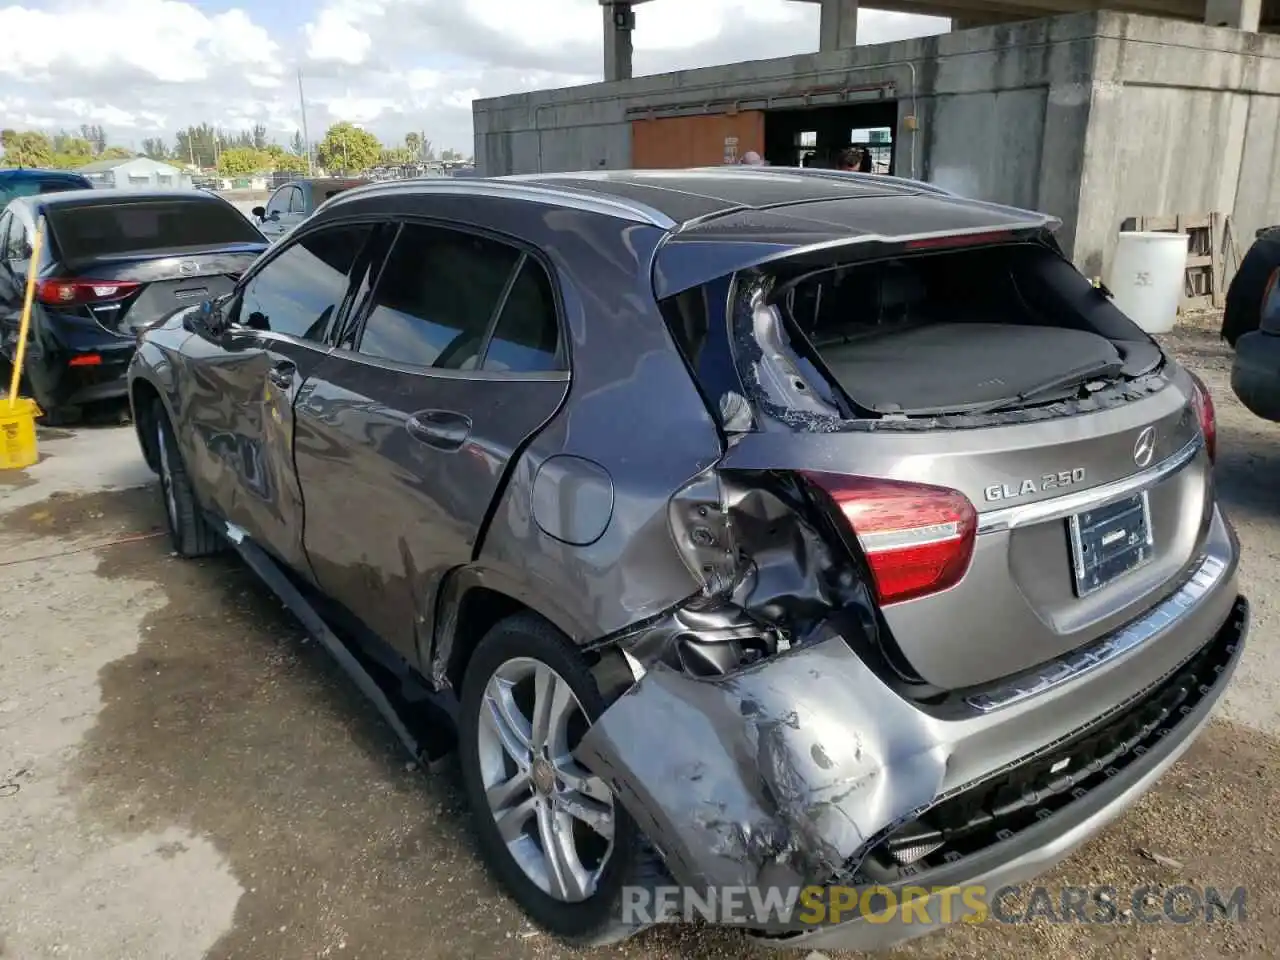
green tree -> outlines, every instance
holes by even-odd
[[[387,165],[403,165],[412,163],[415,159],[414,155],[409,148],[405,147],[393,148],[383,150],[380,157],[380,163]]]
[[[76,135],[62,131],[52,137],[51,141],[53,154],[50,163],[52,167],[59,169],[73,169],[83,165],[93,160],[94,144]]]
[[[307,149],[301,131],[296,131],[291,139],[289,148],[292,153],[299,156],[306,157]]]
[[[420,134],[415,132],[411,132],[405,135],[405,148],[410,153],[414,160],[417,160],[421,154],[422,138]]]
[[[116,146],[108,146],[100,152],[99,159],[130,159],[134,157],[135,153],[127,148]]]
[[[301,157],[291,153],[286,153],[282,151],[279,155],[274,157],[272,169],[276,172],[294,175],[306,174],[307,170],[307,162],[305,157]]]
[[[51,165],[53,156],[51,140],[45,134],[34,131],[19,132],[11,129],[0,130],[0,144],[4,150],[3,164],[9,167],[39,167]]]
[[[373,134],[356,127],[349,122],[343,121],[331,126],[317,148],[317,160],[329,172],[340,170],[347,173],[364,171],[378,162],[382,149],[380,142]]]
[[[218,134],[213,127],[208,124],[203,123],[176,132],[174,157],[183,162],[192,163],[202,168],[215,166],[215,140]]]
[[[103,153],[106,148],[106,136],[104,128],[100,125],[82,124],[80,128],[80,138],[90,143],[92,147],[92,151],[95,156]]]
[[[157,137],[153,138],[146,138],[142,140],[142,151],[143,155],[149,158],[160,161],[164,161],[170,159],[170,154],[167,146],[162,138]]]
[[[270,167],[272,163],[270,156],[264,151],[260,151],[250,147],[233,147],[220,153],[218,164],[218,172],[228,177],[243,177],[264,171]]]

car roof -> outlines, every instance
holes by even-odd
[[[85,176],[74,171],[37,168],[6,168],[0,170],[0,180],[61,179],[74,182],[89,182]]]
[[[364,185],[373,182],[365,178],[321,177],[314,177],[310,178],[304,177],[291,180],[282,186],[307,184],[314,185],[339,184]]]
[[[55,192],[14,199],[13,204],[24,204],[33,210],[50,209],[65,207],[79,207],[136,202],[178,199],[225,203],[221,198],[203,190],[174,188],[150,190],[103,188],[99,189],[87,188],[86,189]]]
[[[808,218],[819,222],[839,208],[839,223],[826,224],[846,228],[873,205],[853,202],[928,198],[939,212],[944,207],[963,207],[994,212],[994,220],[1006,219],[1012,209],[960,197],[928,183],[883,175],[814,169],[747,166],[539,173],[494,178],[413,178],[372,183],[348,191],[330,202],[345,204],[377,196],[431,195],[434,193],[490,196],[582,207],[679,231],[734,214],[808,207]],[[804,217],[806,211],[788,211],[793,217]]]
[[[325,203],[317,217],[338,216],[371,200],[393,200],[398,212],[411,213],[413,196],[481,197],[572,208],[654,226],[667,232],[652,269],[655,292],[662,298],[736,271],[798,256],[820,259],[851,245],[1014,231],[1020,236],[1056,228],[1061,222],[1047,214],[961,197],[928,183],[882,175],[802,168],[729,166],[664,170],[621,170],[531,174],[492,178],[420,178],[374,183],[348,190]]]
[[[838,172],[785,168],[731,166],[725,167],[661,170],[628,170],[530,174],[495,179],[592,193],[625,201],[636,201],[663,214],[680,225],[736,210],[761,209],[827,200],[906,195],[934,190],[926,184],[867,175],[845,175]]]

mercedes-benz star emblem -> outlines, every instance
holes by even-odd
[[[1144,468],[1150,464],[1155,451],[1155,428],[1149,425],[1140,432],[1134,444],[1133,453],[1134,462],[1139,468]]]

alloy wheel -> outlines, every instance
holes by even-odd
[[[582,902],[595,892],[601,875],[613,851],[614,799],[603,780],[579,766],[571,753],[590,723],[570,685],[552,668],[533,658],[515,658],[502,663],[488,680],[481,708],[477,742],[481,777],[490,810],[506,848],[525,875],[541,890],[561,902]]]
[[[159,424],[157,428],[157,440],[160,465],[160,480],[164,497],[166,511],[171,530],[179,531],[179,519],[174,488],[174,484],[169,455],[166,432],[163,424]]]

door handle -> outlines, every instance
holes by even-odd
[[[419,412],[408,419],[405,426],[409,434],[417,440],[434,448],[445,451],[458,450],[469,437],[472,426],[471,419],[463,414],[447,411],[432,410]]]
[[[282,389],[289,389],[293,383],[296,367],[293,363],[285,361],[274,365],[268,372],[268,378],[272,384]]]

